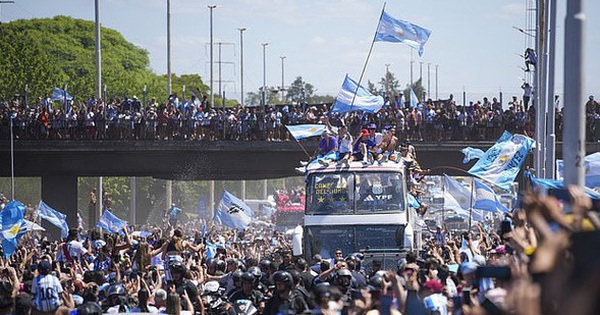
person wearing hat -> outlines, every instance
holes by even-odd
[[[352,154],[350,161],[361,161],[364,163],[368,163],[368,159],[369,155],[372,150],[376,145],[369,137],[370,133],[367,129],[362,129],[360,136],[356,139],[353,147]]]
[[[67,302],[63,294],[63,289],[59,280],[55,275],[51,274],[52,268],[51,261],[43,259],[38,265],[38,269],[39,275],[34,278],[32,282],[31,292],[34,297],[34,305],[33,314],[53,314],[57,308]],[[72,304],[67,306],[72,307]]]

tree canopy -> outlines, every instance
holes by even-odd
[[[51,92],[52,88],[68,86],[68,93],[80,100],[85,99],[94,94],[96,89],[95,80],[96,75],[95,56],[95,22],[63,16],[57,16],[53,18],[18,20],[0,25],[0,96],[9,97],[17,93],[23,94],[26,83],[30,95],[39,96]],[[102,27],[101,32],[102,64],[102,79],[109,97],[122,97],[142,94],[145,84],[147,88],[147,97],[166,101],[167,91],[167,82],[166,75],[157,75],[149,68],[150,62],[147,51],[129,42],[117,31]],[[206,94],[208,90],[199,75],[173,76],[173,91],[180,91],[185,84],[188,94]]]

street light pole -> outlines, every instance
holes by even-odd
[[[439,100],[438,91],[438,64],[436,64],[435,67],[435,91],[436,99]]]
[[[564,111],[563,147],[564,175],[565,185],[575,185],[584,186],[584,181],[585,131],[585,109],[583,101],[584,79],[584,25],[586,19],[583,8],[583,0],[569,0],[567,3],[567,11],[565,21],[564,66],[564,88],[565,96]]]
[[[285,60],[286,56],[280,56],[281,60],[282,73],[281,82],[282,102],[283,101],[285,100],[285,93],[284,76],[284,58]]]
[[[385,76],[385,80],[386,96],[391,103],[391,100],[389,92],[389,68],[390,64],[385,64],[386,70]]]
[[[240,81],[241,88],[240,90],[241,92],[240,103],[243,107],[244,105],[244,64],[243,51],[244,53],[243,46],[243,32],[246,31],[246,28],[238,28],[238,29],[240,33],[240,70],[241,68]]]
[[[14,4],[14,1],[10,0],[0,0],[0,1],[0,10],[2,6],[1,5],[2,4]],[[0,25],[1,23],[1,13],[0,15]]]
[[[427,94],[429,100],[431,97],[430,80],[430,67],[431,63],[428,63],[427,68],[427,80],[428,78],[427,87]]]
[[[266,47],[270,44],[268,43],[262,43],[263,51],[263,84],[262,95],[263,115],[263,120],[267,119],[266,118]]]
[[[208,7],[210,11],[210,102],[211,108],[214,108],[214,95],[213,84],[214,80],[213,73],[213,65],[214,67],[213,60],[213,9],[217,7],[216,5],[208,5]]]
[[[167,0],[167,78],[168,82],[167,83],[168,96],[169,98],[172,93],[172,85],[171,62],[171,9],[170,0]]]
[[[97,69],[96,76],[96,91],[98,100],[102,98],[102,88],[101,55],[101,38],[100,15],[100,9],[99,0],[95,0],[95,20],[96,42],[96,71]],[[106,100],[103,101],[106,102]]]

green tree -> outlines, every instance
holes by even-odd
[[[81,102],[95,93],[95,23],[64,16],[57,16],[53,18],[19,20],[0,25],[0,97],[8,97],[23,92],[26,83],[31,96],[39,96],[51,92],[52,88],[68,86],[68,92]],[[167,97],[167,76],[158,76],[150,70],[150,63],[147,51],[129,42],[117,31],[102,27],[102,77],[109,98],[140,96],[147,85],[148,99],[153,97],[160,101],[165,101]],[[184,84],[189,91],[199,95],[205,95],[208,89],[198,75],[173,76],[173,89],[179,92]]]
[[[306,103],[311,103],[310,100],[312,99],[314,92],[314,87],[312,84],[304,82],[301,76],[297,76],[288,89],[286,99],[290,101],[294,104],[302,104],[303,97]]]

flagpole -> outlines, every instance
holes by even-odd
[[[446,185],[444,181],[444,184],[442,186],[442,195],[444,199],[444,202],[442,204],[442,223],[445,223],[445,187]],[[445,177],[446,174],[444,172],[443,176]]]
[[[472,217],[473,203],[474,185],[475,185],[474,180],[472,177],[471,186],[470,202],[469,215],[469,236],[471,232],[472,222]]]
[[[307,150],[306,149],[299,141],[295,139],[296,143],[302,148],[304,152],[307,156],[310,161],[311,157]]]
[[[369,61],[377,34],[377,29],[378,31],[380,23],[384,12],[386,4],[386,2],[384,2],[383,6],[374,37],[373,38],[368,54],[364,64],[358,81],[357,86],[350,105],[350,111],[352,111],[352,107],[353,105],[361,83]]]

